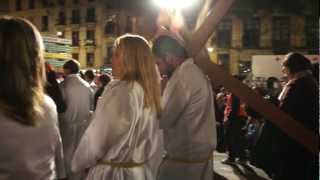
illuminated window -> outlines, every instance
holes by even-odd
[[[79,46],[79,32],[77,31],[73,31],[72,34],[72,46]]]
[[[87,30],[86,35],[86,45],[93,45],[95,41],[95,31],[93,30]]]
[[[92,53],[88,53],[87,52],[86,57],[87,66],[91,66],[91,68],[94,64],[94,54]]]

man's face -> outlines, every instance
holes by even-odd
[[[63,68],[63,70],[64,76],[68,76],[70,73],[71,75],[71,73],[69,69]]]
[[[175,68],[169,63],[167,59],[162,59],[158,57],[156,57],[156,62],[158,66],[161,76],[162,77],[168,77],[168,78],[172,75]]]

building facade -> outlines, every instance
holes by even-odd
[[[127,32],[133,32],[132,22],[134,21],[135,17],[130,16],[124,12],[117,12],[108,8],[104,0],[100,0],[8,0],[7,6],[7,10],[1,13],[2,15],[6,15],[22,17],[29,19],[40,30],[42,35],[47,36],[54,36],[72,40],[72,57],[80,62],[82,68],[95,68],[97,69],[110,66],[113,43],[116,37],[121,34]]]
[[[211,59],[215,62],[221,65],[232,74],[246,75],[251,70],[251,60],[253,55],[274,55],[285,54],[291,51],[296,51],[305,54],[319,54],[319,20],[317,17],[304,15],[302,16],[283,14],[272,14],[261,11],[261,12],[244,17],[237,15],[231,14],[224,18],[218,27],[208,44]]]

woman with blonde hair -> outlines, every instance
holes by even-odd
[[[160,139],[157,118],[161,110],[160,103],[160,86],[155,66],[155,61],[150,48],[146,40],[140,36],[127,34],[118,38],[115,42],[115,47],[112,62],[114,80],[107,85],[102,95],[98,101],[97,108],[93,120],[82,138],[73,158],[72,168],[75,171],[90,169],[86,180],[152,180],[156,178],[152,171],[149,162],[157,150]]]
[[[55,165],[54,160],[56,152],[61,152],[61,141],[59,132],[57,126],[57,114],[55,104],[49,97],[44,95],[43,87],[45,80],[45,75],[43,55],[44,48],[41,36],[37,29],[28,21],[20,18],[6,17],[0,18],[0,85],[1,83],[0,93],[0,180],[16,180],[20,179],[29,180],[51,180],[55,178]]]

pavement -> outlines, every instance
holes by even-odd
[[[230,165],[222,164],[221,161],[227,158],[227,154],[215,152],[214,155],[214,168],[215,176],[214,180],[272,180],[260,169],[256,168],[250,164],[246,165],[234,164],[236,165]]]

